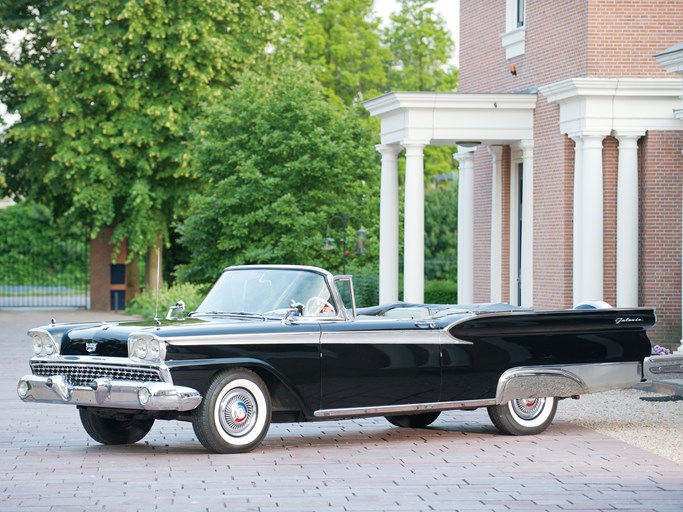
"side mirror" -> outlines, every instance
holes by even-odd
[[[182,315],[185,310],[185,305],[184,301],[180,300],[174,305],[170,307],[166,316],[166,320],[181,320],[185,318],[179,318],[178,315]]]

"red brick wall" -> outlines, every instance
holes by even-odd
[[[657,308],[658,324],[649,332],[653,343],[665,344],[671,347],[677,346],[681,338],[681,279],[682,215],[681,204],[683,180],[683,156],[681,152],[683,145],[683,132],[649,132],[640,142],[639,174],[640,196],[640,257],[639,305]]]
[[[492,191],[492,167],[491,158],[485,147],[479,147],[474,154],[475,159],[474,166],[474,302],[490,302],[490,281],[491,213]]]
[[[95,310],[108,311],[112,309],[110,294],[111,290],[126,290],[126,284],[118,285],[113,285],[110,283],[111,275],[111,267],[114,249],[116,248],[110,244],[113,233],[113,228],[109,227],[104,229],[101,236],[90,241],[90,309]],[[125,264],[127,256],[127,246],[124,241],[119,249],[115,262],[119,264]]]
[[[653,56],[683,41],[683,1],[677,0],[588,0],[588,76],[607,78],[626,77],[672,78]]]
[[[604,261],[603,300],[612,305],[616,306],[616,237],[617,193],[618,161],[618,141],[613,137],[606,137],[603,142],[603,198],[604,218],[603,225],[604,251],[603,255]]]
[[[461,0],[460,55],[460,92],[516,92],[574,77],[639,77],[672,78],[653,56],[683,40],[683,0],[526,0],[525,54],[508,60],[499,36],[505,31],[505,0]],[[640,304],[658,307],[659,324],[652,333],[658,342],[680,339],[681,297],[681,198],[683,133],[653,133],[641,141],[641,245]],[[549,103],[539,94],[534,123],[534,305],[543,308],[572,306],[572,234],[574,143],[559,131],[559,106]],[[490,161],[482,147],[477,153],[475,248],[475,300],[489,300],[490,191]],[[609,136],[604,143],[603,165],[605,194],[604,252],[605,300],[616,303],[616,198],[618,143]],[[509,286],[509,220],[503,221],[503,298],[507,298]],[[504,191],[504,204],[510,205],[507,187]],[[517,68],[517,76],[509,74],[511,64]],[[509,165],[506,161],[503,176],[509,176]]]
[[[574,146],[572,141],[559,133],[559,106],[547,103],[544,98],[539,98],[535,114],[534,129],[534,160],[533,164],[534,184],[534,306],[542,308],[563,308],[572,306],[572,239]]]
[[[512,303],[513,302],[509,292],[510,288],[510,267],[509,263],[510,259],[510,200],[511,174],[510,170],[511,164],[511,151],[509,146],[504,146],[502,154],[502,202],[501,206],[502,210],[501,223],[501,259],[502,263],[501,276],[501,298],[502,302]]]
[[[507,61],[499,34],[505,33],[505,0],[461,0],[460,49],[460,67],[459,90],[463,92],[514,92],[572,77],[586,76],[587,44],[588,39],[586,18],[587,0],[558,1],[527,0],[526,21],[525,54]],[[516,65],[517,76],[510,75],[509,65]]]

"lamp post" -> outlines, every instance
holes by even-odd
[[[342,272],[346,275],[346,259],[350,254],[347,250],[347,232],[348,222],[350,218],[347,213],[342,213],[342,214],[331,217],[327,224],[327,234],[324,240],[322,249],[326,251],[332,251],[336,249],[334,238],[329,236],[330,228],[335,220],[341,221],[343,233],[342,250]],[[366,231],[362,228],[357,231],[358,254],[364,254],[365,252]]]

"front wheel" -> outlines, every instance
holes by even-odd
[[[397,427],[412,428],[423,428],[433,423],[440,415],[440,411],[407,415],[401,415],[385,416],[386,420]]]
[[[260,377],[250,370],[237,369],[218,374],[211,382],[204,398],[194,414],[192,422],[196,436],[205,448],[214,453],[238,453],[250,451],[260,443],[267,433],[271,419],[271,402],[267,387]]]
[[[557,399],[553,397],[539,398],[515,399],[505,404],[493,406],[487,408],[489,416],[494,425],[504,434],[513,435],[534,435],[545,431],[552,422],[557,411]]]
[[[97,409],[88,407],[79,408],[80,419],[85,430],[91,438],[100,443],[106,445],[117,445],[132,444],[137,442],[144,438],[151,429],[154,423],[154,418],[137,418],[132,414],[112,413],[108,411],[101,411]]]

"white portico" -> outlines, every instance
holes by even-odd
[[[494,192],[492,197],[491,294],[494,299],[499,293],[502,262],[499,237],[502,206],[495,188],[500,176],[500,146],[509,145],[519,152],[524,165],[524,202],[520,274],[522,304],[531,306],[533,285],[533,121],[537,94],[476,94],[409,92],[393,92],[363,103],[371,114],[381,119],[381,142],[376,149],[382,154],[380,212],[380,304],[398,300],[399,266],[399,227],[398,154],[405,148],[406,156],[404,223],[404,300],[408,302],[424,302],[424,148],[428,145],[459,145],[457,156],[460,166],[458,233],[458,303],[473,302],[474,264],[473,238],[474,208],[474,150],[481,145],[488,146],[492,157]]]
[[[673,116],[673,110],[679,101],[681,81],[666,79],[630,79],[573,78],[561,82],[540,87],[540,91],[549,101],[558,103],[560,108],[559,130],[575,142],[573,225],[573,302],[604,299],[604,222],[603,140],[610,135],[618,140],[617,220],[616,247],[616,306],[621,307],[635,307],[639,305],[639,205],[638,140],[649,131],[682,130],[683,124]]]

